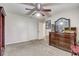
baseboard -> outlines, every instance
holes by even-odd
[[[4,45],[8,46],[7,45],[17,44],[27,42],[31,41],[42,40],[40,39],[32,39],[27,41],[15,42],[7,44]]]

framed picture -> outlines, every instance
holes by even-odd
[[[51,20],[47,20],[46,23],[46,29],[51,29]]]

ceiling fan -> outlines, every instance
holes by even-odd
[[[51,12],[51,9],[44,9],[42,4],[41,3],[37,3],[35,4],[33,9],[27,8],[25,8],[25,10],[29,10],[31,11],[26,14],[29,15],[31,14],[34,15],[37,13],[39,13],[43,16],[47,15],[44,13]],[[33,14],[33,12],[34,12],[34,13]]]

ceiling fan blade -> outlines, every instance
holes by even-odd
[[[28,15],[32,14],[35,10],[35,8],[31,9],[33,10],[29,10],[31,11],[26,14]]]
[[[41,13],[43,17],[44,15],[45,17],[45,14]]]
[[[33,9],[25,8],[27,10],[31,10]]]
[[[49,9],[44,9],[41,11],[47,12],[51,12],[53,10]]]
[[[45,16],[45,13],[43,12],[39,12],[43,15],[41,16]]]

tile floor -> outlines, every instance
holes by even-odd
[[[67,52],[52,46],[49,46],[47,42],[44,41],[46,40],[35,40],[26,42],[11,44],[6,46],[6,48],[4,56],[71,56],[71,53]]]

